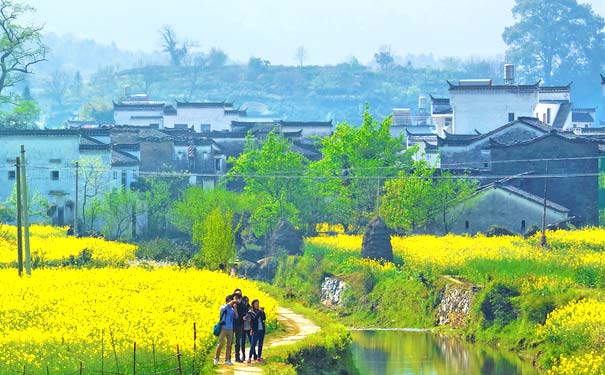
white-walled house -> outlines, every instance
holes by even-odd
[[[192,128],[197,132],[226,131],[230,129],[231,122],[248,119],[246,109],[235,108],[232,102],[183,102],[177,101],[175,106],[165,102],[145,101],[134,101],[130,100],[112,104],[114,108],[114,124],[147,127],[151,126],[158,129],[187,128]]]
[[[29,197],[33,196],[36,192],[49,201],[48,219],[56,225],[67,225],[73,223],[75,200],[76,178],[76,162],[80,162],[79,185],[79,204],[82,205],[85,174],[82,169],[89,161],[100,177],[100,187],[99,196],[113,188],[125,187],[129,188],[138,175],[139,161],[136,152],[132,153],[120,149],[119,145],[109,143],[109,132],[105,129],[48,129],[44,130],[0,130],[0,155],[2,175],[0,175],[0,202],[9,199],[15,187],[16,174],[14,166],[16,157],[19,156],[20,146],[24,144],[26,159],[26,171]]]

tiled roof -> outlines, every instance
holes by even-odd
[[[593,123],[594,119],[589,113],[585,112],[572,112],[572,122],[588,122]]]
[[[555,137],[569,142],[578,143],[592,143],[596,144],[603,143],[603,141],[598,139],[587,137],[577,136],[572,133],[568,133],[552,130],[551,131],[541,136],[531,139],[523,141],[519,141],[508,143],[502,143],[490,138],[490,147],[495,148],[502,148],[521,145],[526,145],[539,142],[547,138],[551,137]]]
[[[151,102],[118,102],[120,103],[113,102],[114,110],[129,110],[133,111],[154,110],[164,110],[165,106],[165,103]]]
[[[495,188],[499,188],[506,191],[526,199],[538,204],[543,205],[544,203],[544,197],[539,197],[530,193],[526,191],[512,186],[506,185],[496,185]],[[559,212],[566,213],[570,211],[569,209],[563,206],[549,200],[546,200],[547,207]]]
[[[463,145],[467,145],[479,140],[491,137],[495,134],[505,129],[517,124],[524,124],[532,127],[546,133],[550,132],[552,128],[536,118],[528,117],[519,117],[517,120],[513,121],[484,134],[452,134],[445,132],[445,138],[438,137],[439,145],[448,145],[452,146]]]
[[[139,160],[135,157],[129,153],[113,149],[111,153],[111,162],[112,166],[130,166],[139,165]]]
[[[447,82],[449,86],[449,91],[461,92],[468,91],[503,91],[516,93],[523,92],[536,92],[540,89],[539,85],[540,81],[532,85],[457,85],[452,83],[448,80]]]
[[[229,108],[233,106],[233,103],[224,102],[183,102],[177,101],[176,104],[177,108]]]
[[[80,135],[80,130],[76,129],[0,129],[0,136],[34,136],[38,137],[59,136],[71,136],[75,137]]]

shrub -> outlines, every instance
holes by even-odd
[[[488,327],[495,324],[503,326],[507,325],[514,320],[518,318],[518,310],[511,300],[511,298],[519,296],[519,292],[515,289],[502,284],[497,284],[492,289],[487,291],[483,300],[480,306],[480,309],[484,318],[484,326]]]

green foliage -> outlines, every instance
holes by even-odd
[[[0,112],[0,128],[15,129],[32,129],[37,127],[36,122],[40,115],[40,110],[34,100],[20,100],[18,104],[12,107],[12,111],[8,112],[4,111]]]
[[[589,4],[580,4],[575,0],[516,0],[512,11],[516,23],[504,30],[503,39],[509,47],[507,54],[511,60],[520,66],[522,72],[527,76],[535,79],[542,78],[549,83],[570,75],[587,74],[598,75],[602,66],[602,61],[605,51],[605,20],[594,12]]]
[[[157,238],[149,241],[143,242],[138,244],[136,255],[138,259],[160,261],[164,261],[175,262],[179,264],[186,264],[192,257],[194,255],[191,247],[181,243],[176,243],[170,240],[161,238]]]
[[[246,185],[244,191],[258,197],[257,205],[252,212],[251,223],[256,223],[255,230],[257,235],[267,234],[276,225],[280,218],[287,218],[291,223],[298,224],[302,204],[309,193],[307,180],[303,178],[307,162],[302,154],[292,151],[290,142],[283,136],[271,131],[261,145],[258,145],[252,136],[248,136],[244,153],[236,159],[230,159],[234,164],[228,175],[233,179],[242,178]]]
[[[136,192],[123,188],[115,189],[105,193],[100,204],[101,209],[100,214],[104,224],[103,229],[103,233],[107,238],[112,239],[128,240],[132,238],[133,230],[133,221],[136,217],[144,209]]]
[[[175,176],[172,178],[139,178],[137,181],[137,187],[141,194],[141,199],[146,203],[146,211],[148,218],[148,226],[146,236],[152,238],[162,235],[167,236],[173,228],[174,217],[173,210],[173,203],[181,199],[181,192],[186,189],[188,182],[185,176],[181,178]]]
[[[194,226],[199,224],[217,207],[225,210],[229,209],[234,215],[250,211],[255,204],[255,197],[230,191],[223,188],[207,189],[198,186],[188,187],[181,199],[174,204],[174,223],[180,230],[192,234]]]
[[[484,326],[490,326],[496,324],[502,326],[506,325],[518,318],[519,314],[518,308],[511,299],[511,298],[519,296],[520,293],[515,289],[502,284],[496,284],[491,289],[486,292],[483,300],[480,305],[480,307],[484,320]]]
[[[330,222],[342,224],[346,227],[352,225],[358,229],[364,227],[377,211],[378,198],[380,194],[386,178],[398,175],[397,171],[403,168],[409,168],[412,164],[412,151],[404,149],[402,138],[393,138],[390,134],[391,120],[390,116],[380,123],[373,119],[366,106],[363,123],[358,127],[343,123],[338,125],[332,136],[323,138],[321,142],[322,159],[312,165],[311,172],[314,177],[320,177],[324,178],[314,191],[329,197]]]
[[[233,227],[233,213],[230,211],[223,212],[219,207],[215,207],[201,223],[194,224],[193,231],[193,242],[201,246],[201,252],[194,258],[198,264],[212,269],[216,269],[234,259],[236,255],[235,248],[235,231]]]
[[[110,102],[99,98],[95,98],[82,106],[79,112],[79,118],[82,120],[93,121],[100,124],[110,124],[114,123],[113,111],[113,107]]]

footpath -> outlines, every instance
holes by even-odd
[[[294,313],[291,309],[279,307],[278,312],[278,323],[286,328],[288,335],[272,339],[269,334],[265,343],[264,348],[293,344],[314,333],[318,332],[320,328],[310,320],[299,314]],[[216,370],[216,374],[237,375],[262,374],[262,365],[255,363],[250,364],[244,363],[235,363],[231,366],[222,364],[223,357],[221,363]]]

